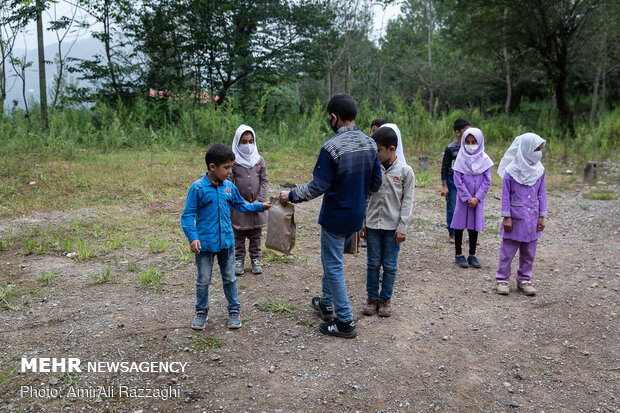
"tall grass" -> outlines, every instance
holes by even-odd
[[[275,151],[291,151],[296,153],[315,154],[322,143],[332,135],[328,125],[324,106],[318,102],[302,113],[295,109],[270,114],[266,111],[268,95],[252,113],[244,115],[240,104],[232,100],[220,106],[212,104],[199,105],[188,101],[153,101],[138,99],[130,104],[119,104],[115,107],[99,103],[90,108],[82,107],[50,111],[49,117],[49,131],[41,130],[36,108],[27,116],[18,110],[0,117],[0,157],[9,158],[17,154],[29,154],[62,153],[69,157],[84,149],[91,149],[108,151],[124,148],[205,148],[215,142],[230,144],[237,126],[242,123],[250,124],[256,130],[259,149]],[[358,102],[358,127],[367,133],[372,118],[382,117],[398,125],[402,133],[406,152],[418,154],[438,154],[453,137],[452,122],[459,117],[468,118],[485,133],[486,145],[490,154],[499,157],[515,137],[527,131],[535,132],[548,141],[547,154],[560,159],[617,158],[620,144],[620,108],[603,113],[594,123],[578,119],[576,126],[577,138],[566,137],[555,116],[550,115],[548,104],[538,102],[521,104],[519,113],[509,117],[502,115],[487,116],[478,109],[467,111],[458,108],[432,118],[419,99],[407,102],[397,95],[378,107],[374,107],[367,101]],[[0,166],[0,174],[6,173]]]

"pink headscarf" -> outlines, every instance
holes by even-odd
[[[484,151],[484,137],[482,131],[477,128],[468,128],[463,133],[461,141],[461,146],[453,167],[454,172],[455,170],[467,175],[478,175],[482,173],[492,166],[494,163]],[[477,141],[478,147],[476,151],[470,154],[465,148],[465,140],[468,135],[473,135]]]

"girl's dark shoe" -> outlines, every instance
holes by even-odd
[[[481,268],[481,264],[478,259],[474,256],[469,256],[467,260],[467,261],[469,265],[470,266],[474,268]]]
[[[458,256],[455,256],[455,262],[459,267],[464,268],[468,268],[469,265],[466,258],[462,255]]]
[[[330,322],[321,323],[318,328],[321,333],[332,336],[346,338],[353,338],[357,335],[357,331],[355,323],[353,320],[343,323],[336,319]]]
[[[378,313],[377,312],[378,306],[380,301],[376,298],[367,297],[367,299],[363,309],[362,308],[362,313],[367,316],[371,316]]]

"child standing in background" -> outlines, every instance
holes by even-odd
[[[446,197],[446,217],[447,227],[449,234],[449,242],[454,243],[455,233],[451,226],[456,203],[456,199],[457,191],[454,183],[453,172],[453,166],[461,146],[462,133],[467,129],[471,127],[471,123],[467,120],[459,118],[454,123],[453,128],[456,136],[455,140],[445,147],[441,170],[441,177],[442,183],[441,196]]]
[[[367,239],[367,299],[362,313],[369,316],[376,314],[383,317],[388,317],[392,315],[391,302],[397,272],[398,256],[401,244],[406,238],[407,229],[412,213],[414,194],[415,177],[412,168],[402,161],[397,154],[397,145],[400,143],[396,133],[398,129],[395,124],[385,124],[373,133],[372,137],[376,143],[382,171],[382,184],[379,191],[369,197],[362,233],[362,237]],[[381,278],[381,270],[383,266],[383,275]]]
[[[455,263],[462,268],[470,266],[474,268],[481,268],[481,264],[475,256],[478,233],[484,229],[484,200],[491,184],[491,167],[494,163],[484,151],[484,137],[482,131],[477,128],[468,128],[462,134],[462,144],[453,167],[454,173],[454,182],[458,192],[455,210],[451,225],[455,232]],[[468,230],[469,236],[469,255],[467,259],[462,255],[462,241],[464,228]]]
[[[232,146],[232,150],[235,155],[235,161],[230,179],[238,189],[242,197],[248,202],[252,203],[257,201],[262,203],[266,201],[268,186],[268,179],[266,167],[263,157],[259,155],[256,143],[256,137],[253,129],[246,125],[240,125],[236,131]],[[231,218],[235,241],[235,275],[242,275],[244,271],[244,262],[246,254],[246,237],[249,241],[249,252],[251,260],[251,270],[253,274],[262,274],[262,268],[260,263],[261,253],[261,242],[262,228],[267,226],[268,220],[267,214],[263,212],[252,214],[241,213],[233,209],[231,213]]]
[[[503,180],[502,189],[501,216],[505,218],[499,232],[502,239],[498,269],[496,273],[497,293],[503,295],[509,294],[509,280],[511,273],[511,262],[519,249],[519,268],[516,276],[518,288],[526,295],[535,295],[536,291],[532,285],[531,276],[537,245],[537,241],[545,227],[545,222],[544,218],[547,214],[547,209],[545,179],[545,169],[541,162],[542,154],[546,141],[536,134],[526,133],[516,138],[502,159],[498,168],[498,173]]]

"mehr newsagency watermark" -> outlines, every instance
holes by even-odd
[[[130,361],[89,361],[83,364],[79,358],[21,358],[21,373],[73,373],[78,374],[83,372],[94,373],[128,374],[153,373],[185,373],[188,362],[162,361],[146,361],[142,362]],[[119,384],[100,386],[80,386],[72,384],[65,388],[59,388],[48,386],[39,387],[31,385],[21,385],[19,392],[20,397],[35,398],[93,399],[135,398],[140,399],[155,399],[164,400],[181,397],[181,386],[166,386],[162,387],[140,386]]]

